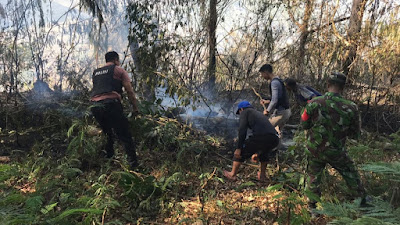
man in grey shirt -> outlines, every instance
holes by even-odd
[[[273,149],[279,144],[279,139],[277,133],[274,128],[268,120],[262,113],[255,110],[248,101],[241,101],[238,106],[237,114],[240,114],[238,136],[238,146],[234,153],[232,169],[230,172],[224,170],[224,176],[231,180],[236,180],[236,175],[240,166],[246,159],[250,158],[256,162],[261,161],[261,166],[258,174],[258,178],[261,182],[267,180],[266,173],[266,168],[268,160],[274,155]],[[252,134],[247,140],[246,138],[248,129],[252,130]]]
[[[269,64],[264,64],[259,71],[263,78],[270,81],[270,85],[269,85],[271,96],[271,100],[267,100],[263,99],[259,101],[261,105],[269,104],[267,109],[264,111],[264,115],[271,115],[269,121],[275,128],[281,137],[281,132],[285,124],[289,119],[291,115],[291,111],[290,109],[288,96],[283,82],[279,77],[274,75],[272,66]]]

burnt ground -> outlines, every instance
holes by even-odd
[[[32,92],[20,93],[15,96],[7,97],[5,93],[0,94],[0,103],[2,107],[0,109],[0,155],[9,155],[13,152],[20,152],[24,154],[30,150],[36,143],[48,142],[48,144],[53,151],[50,152],[57,154],[64,152],[68,143],[62,135],[58,135],[59,131],[68,129],[72,125],[72,121],[83,118],[88,104],[81,100],[78,93],[55,93],[43,95],[39,95]]]

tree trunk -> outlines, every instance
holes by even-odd
[[[303,18],[303,22],[300,27],[300,32],[301,32],[300,36],[300,40],[298,52],[298,56],[296,66],[296,72],[295,77],[298,79],[302,77],[304,77],[304,64],[305,52],[305,48],[307,41],[308,36],[310,32],[309,33],[308,27],[309,21],[313,10],[314,0],[307,0]]]
[[[217,0],[210,0],[209,5],[209,21],[208,25],[209,35],[209,61],[208,70],[209,86],[211,90],[213,90],[215,86],[216,79],[215,75],[216,69],[216,38],[217,18],[217,13],[216,9],[217,5]]]
[[[364,14],[365,6],[368,0],[353,0],[352,8],[351,13],[348,31],[347,32],[347,41],[351,44],[346,48],[346,52],[343,60],[342,67],[344,73],[348,76],[350,81],[352,77],[352,70],[351,65],[355,59],[357,51],[359,38],[362,24],[362,19]]]

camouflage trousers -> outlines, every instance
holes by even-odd
[[[333,149],[327,149],[322,152],[318,152],[318,157],[311,155],[308,156],[308,163],[307,172],[310,177],[310,181],[308,185],[308,189],[313,193],[319,197],[321,196],[321,192],[320,187],[323,172],[327,164],[329,164],[335,169],[339,172],[345,181],[351,192],[354,197],[365,197],[365,190],[361,182],[359,174],[355,167],[354,163],[345,151],[341,150]],[[315,207],[316,200],[310,200],[310,204]]]

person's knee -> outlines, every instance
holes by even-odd
[[[270,122],[274,127],[279,126],[280,122],[282,117],[280,116],[277,116],[270,118]]]

